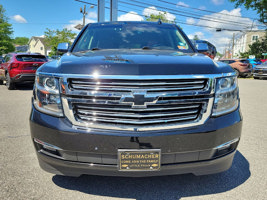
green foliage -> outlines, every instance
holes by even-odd
[[[29,41],[29,38],[25,37],[17,37],[13,40],[13,44],[18,45],[27,45]]]
[[[59,43],[65,43],[63,42],[71,43],[71,39],[72,41],[76,36],[76,34],[71,32],[71,31],[67,29],[59,30],[51,30],[47,28],[45,32],[45,40],[46,46],[51,47],[51,54],[50,52],[49,56],[57,55],[57,47]]]
[[[223,58],[223,54],[222,54],[218,52],[217,51],[216,56],[221,58],[222,56]]]
[[[244,53],[240,53],[241,57],[244,58],[248,58],[250,54],[251,55],[255,55],[256,58],[263,58],[265,57],[261,54],[263,53],[267,53],[267,30],[264,37],[262,40],[258,40],[252,44],[250,45],[249,46],[250,49],[246,52]]]
[[[196,35],[195,34],[193,40],[200,40],[198,36]]]
[[[256,10],[259,15],[260,15],[260,21],[263,22],[267,23],[267,0],[228,0],[235,3],[235,7],[242,5],[247,9],[251,9]]]
[[[12,27],[12,25],[8,23],[8,19],[5,15],[5,10],[1,4],[0,5],[0,55],[5,54],[11,52],[15,50],[15,47],[13,46],[11,36],[13,32]]]
[[[161,11],[159,14],[152,14],[149,16],[145,16],[147,22],[148,21],[158,21],[160,18],[162,22],[167,23],[175,23],[175,20],[171,21],[166,18],[166,12],[162,13]]]
[[[249,58],[249,55],[251,55],[247,52],[241,53],[240,51],[240,58]]]

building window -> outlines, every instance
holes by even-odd
[[[43,47],[40,47],[40,50],[43,50]]]
[[[252,36],[252,41],[257,41],[258,40],[258,36],[254,36],[256,35]]]

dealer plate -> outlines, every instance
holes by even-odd
[[[161,150],[159,149],[146,149],[142,150],[124,149],[119,149],[118,152],[119,170],[122,171],[156,171],[160,170],[161,156]]]

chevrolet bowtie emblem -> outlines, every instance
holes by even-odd
[[[120,100],[120,103],[127,104],[132,106],[132,108],[145,108],[148,106],[146,105],[151,105],[156,104],[157,100],[158,100],[159,96],[151,96],[149,95],[136,93],[136,94],[131,95],[127,96],[122,96]]]

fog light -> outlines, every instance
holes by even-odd
[[[35,142],[41,145],[43,148],[54,151],[58,150],[62,150],[62,149],[58,147],[47,143],[42,141],[35,138],[34,137],[34,142]]]
[[[62,151],[62,149],[58,147],[47,143],[42,141],[35,138],[34,139],[35,144],[36,142],[36,147],[38,152],[46,155],[49,156],[60,159],[63,159],[61,154],[60,151],[61,149]]]
[[[216,147],[215,149],[216,151],[213,157],[213,158],[222,156],[234,151],[237,147],[239,140],[239,138],[237,138],[235,139],[230,141]]]

